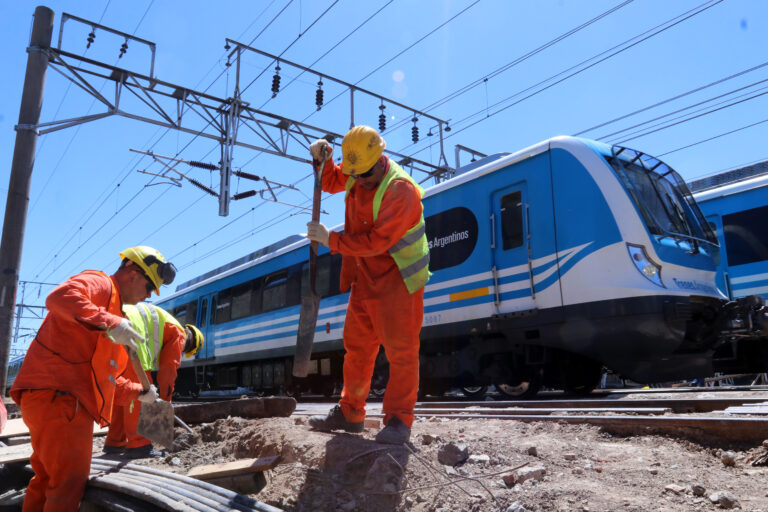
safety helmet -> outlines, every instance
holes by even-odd
[[[176,267],[171,263],[167,262],[161,253],[155,249],[148,246],[136,246],[122,251],[119,255],[122,260],[128,259],[140,267],[151,280],[155,287],[155,293],[159,296],[159,287],[164,284],[168,285],[172,283],[176,274]]]
[[[374,128],[364,125],[358,125],[349,130],[343,139],[342,144],[343,165],[342,169],[344,174],[349,175],[354,175],[363,174],[370,170],[378,160],[386,146],[386,142]]]
[[[192,338],[192,343],[190,348],[186,347],[190,345],[185,346],[185,356],[188,358],[194,357],[202,348],[204,344],[204,337],[201,331],[195,326],[191,324],[185,324],[185,327],[191,332]]]

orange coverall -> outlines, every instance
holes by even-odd
[[[410,295],[395,262],[387,251],[412,227],[420,221],[422,210],[420,194],[412,184],[404,180],[394,180],[383,196],[377,220],[373,223],[373,201],[376,190],[368,190],[356,184],[352,187],[346,200],[345,223],[344,233],[330,232],[329,245],[332,252],[342,254],[341,291],[351,290],[343,334],[345,353],[343,369],[344,385],[341,396],[340,405],[346,419],[351,422],[362,422],[365,417],[365,402],[369,392],[372,375],[379,346],[383,345],[390,367],[389,379],[383,401],[384,423],[397,416],[406,426],[411,427],[414,417],[413,410],[417,399],[419,376],[419,334],[423,319],[423,288]],[[322,187],[325,192],[334,193],[344,191],[348,177],[342,173],[342,166],[328,161],[322,175]],[[391,169],[387,157],[387,172]]]
[[[141,403],[137,398],[142,391],[142,387],[132,365],[128,364],[124,373],[118,378],[117,382],[112,419],[105,442],[105,446],[123,446],[128,449],[144,446],[151,444],[149,440],[137,434],[137,429],[141,407]],[[186,340],[186,334],[184,330],[170,323],[164,325],[163,342],[159,356],[157,377],[159,397],[170,402],[173,392],[176,378]],[[152,384],[151,371],[145,372]]]
[[[126,350],[106,338],[104,331],[120,324],[122,303],[115,280],[103,273],[85,272],[70,278],[51,292],[45,301],[49,313],[29,349],[11,391],[11,396],[20,406],[24,422],[29,429],[33,451],[30,462],[35,474],[29,484],[23,506],[23,511],[72,511],[78,509],[90,470],[94,420],[105,426],[110,421],[115,379],[128,362]]]

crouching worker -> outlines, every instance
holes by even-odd
[[[173,316],[161,308],[151,304],[141,303],[134,306],[125,306],[122,311],[142,338],[138,343],[138,358],[151,383],[151,371],[157,371],[157,387],[153,384],[149,392],[142,394],[142,386],[131,364],[127,364],[126,371],[118,379],[112,422],[109,428],[104,447],[104,453],[123,453],[126,458],[140,458],[165,456],[164,452],[154,450],[149,440],[137,434],[137,429],[142,403],[152,403],[158,396],[167,401],[171,400],[182,353],[189,358],[197,354],[203,346],[204,338],[200,330],[190,324],[183,327]]]
[[[389,381],[383,399],[384,427],[375,438],[378,443],[401,444],[408,441],[413,420],[419,380],[419,335],[423,319],[423,303],[424,287],[430,276],[428,268],[429,257],[422,203],[423,189],[395,162],[382,153],[386,145],[376,130],[367,126],[355,126],[345,136],[342,143],[342,165],[336,165],[330,157],[322,173],[322,189],[328,193],[345,192],[346,207],[344,233],[332,232],[318,222],[309,222],[307,237],[330,248],[331,252],[342,254],[340,287],[343,292],[351,289],[343,334],[345,353],[343,365],[343,387],[340,403],[325,416],[311,417],[309,425],[318,430],[343,430],[357,433],[363,430],[366,403],[379,346],[383,345],[390,367]],[[321,138],[309,147],[314,160],[321,161],[322,147],[329,158],[333,147]]]
[[[45,301],[49,312],[30,346],[10,392],[13,399],[20,407],[23,420],[29,429],[33,451],[30,463],[35,474],[28,486],[23,507],[24,511],[59,510],[64,511],[77,510],[90,472],[94,421],[103,426],[110,424],[117,377],[126,367],[128,356],[122,344],[135,349],[139,335],[122,315],[123,304],[135,304],[146,299],[163,284],[170,284],[176,270],[157,250],[140,245],[120,253],[122,263],[113,275],[87,270],[70,278],[52,291]]]

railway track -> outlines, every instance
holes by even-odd
[[[768,395],[761,397],[741,397],[737,396],[689,398],[650,398],[615,400],[603,399],[580,399],[517,401],[482,401],[418,402],[415,409],[416,417],[424,419],[439,418],[462,420],[510,420],[524,422],[558,422],[572,424],[588,424],[598,426],[607,432],[626,435],[669,434],[705,442],[709,441],[758,444],[768,437]],[[321,404],[300,403],[294,414],[309,415],[324,412]],[[369,417],[383,418],[379,404],[369,404]],[[733,407],[733,413],[726,411]]]

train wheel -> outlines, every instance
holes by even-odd
[[[487,392],[488,386],[466,386],[461,388],[462,393],[469,398],[479,398],[485,396],[486,392]]]
[[[508,399],[527,399],[536,396],[540,388],[541,384],[540,378],[528,381],[523,381],[515,385],[501,384],[495,384],[496,389],[503,398]]]

